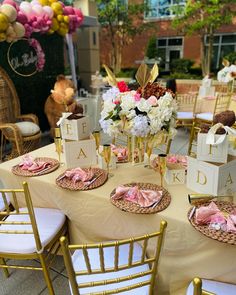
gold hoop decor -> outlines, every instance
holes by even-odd
[[[40,71],[42,71],[45,63],[45,56],[40,44],[37,40],[33,38],[29,39],[23,38],[16,42],[12,42],[9,46],[7,54],[7,59],[10,66],[13,71],[17,74],[24,77],[29,77],[35,74]]]

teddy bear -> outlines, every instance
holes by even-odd
[[[213,125],[218,124],[216,123],[221,123],[225,126],[231,127],[235,122],[236,118],[235,116],[235,112],[230,110],[225,110],[227,111],[224,111],[215,115],[213,119]],[[201,127],[201,133],[207,133],[209,130],[211,126],[208,125],[210,124],[202,124]],[[223,128],[219,128],[216,132],[216,134],[224,134],[225,132],[225,130]]]
[[[54,137],[54,128],[58,126],[56,124],[61,117],[63,112],[70,112],[74,114],[83,114],[83,109],[82,105],[75,101],[74,97],[75,95],[75,87],[72,81],[68,79],[63,75],[59,75],[54,85],[54,88],[49,96],[45,102],[44,111],[47,117],[51,130],[51,136]]]

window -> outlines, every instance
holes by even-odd
[[[161,65],[166,71],[170,70],[170,67],[172,60],[182,58],[183,56],[183,38],[181,37],[169,37],[167,38],[158,38],[157,43],[157,49],[158,57],[161,58]]]
[[[236,34],[218,34],[214,36],[213,47],[213,54],[212,63],[213,69],[219,69],[221,66],[221,64],[223,57],[232,52],[235,52],[236,50]],[[209,39],[207,35],[205,38],[205,48],[206,50],[209,45]]]
[[[186,0],[146,0],[148,7],[149,7],[148,12],[147,12],[145,17],[148,19],[152,19],[161,18],[171,17],[175,16],[174,8],[176,8],[176,6],[180,6],[184,7],[186,3]]]

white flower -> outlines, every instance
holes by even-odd
[[[125,93],[121,95],[121,103],[120,105],[122,109],[123,114],[124,113],[128,113],[130,110],[135,108],[135,102],[134,97],[132,92],[128,93],[130,92],[125,92]]]
[[[113,87],[111,88],[102,95],[104,101],[110,100],[108,101],[114,101],[119,93],[120,93],[119,89],[117,87]]]
[[[141,99],[137,104],[137,109],[138,107],[139,111],[148,113],[151,108],[152,107],[146,99],[142,98]]]
[[[133,120],[133,125],[131,131],[132,134],[136,136],[146,137],[150,130],[148,123],[148,120],[146,116],[138,115]]]

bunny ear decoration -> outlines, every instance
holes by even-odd
[[[158,76],[159,74],[159,69],[157,64],[155,63],[150,73],[150,81],[148,82],[153,83]]]
[[[159,73],[158,67],[156,63],[154,65],[151,71],[149,69],[147,65],[143,63],[144,64],[141,64],[137,71],[136,76],[135,76],[137,81],[142,88],[146,88],[145,87],[149,82],[152,83],[154,82]]]
[[[113,73],[109,68],[109,67],[104,64],[103,67],[105,68],[107,75],[107,79],[110,86],[117,86],[117,83],[115,75]]]

